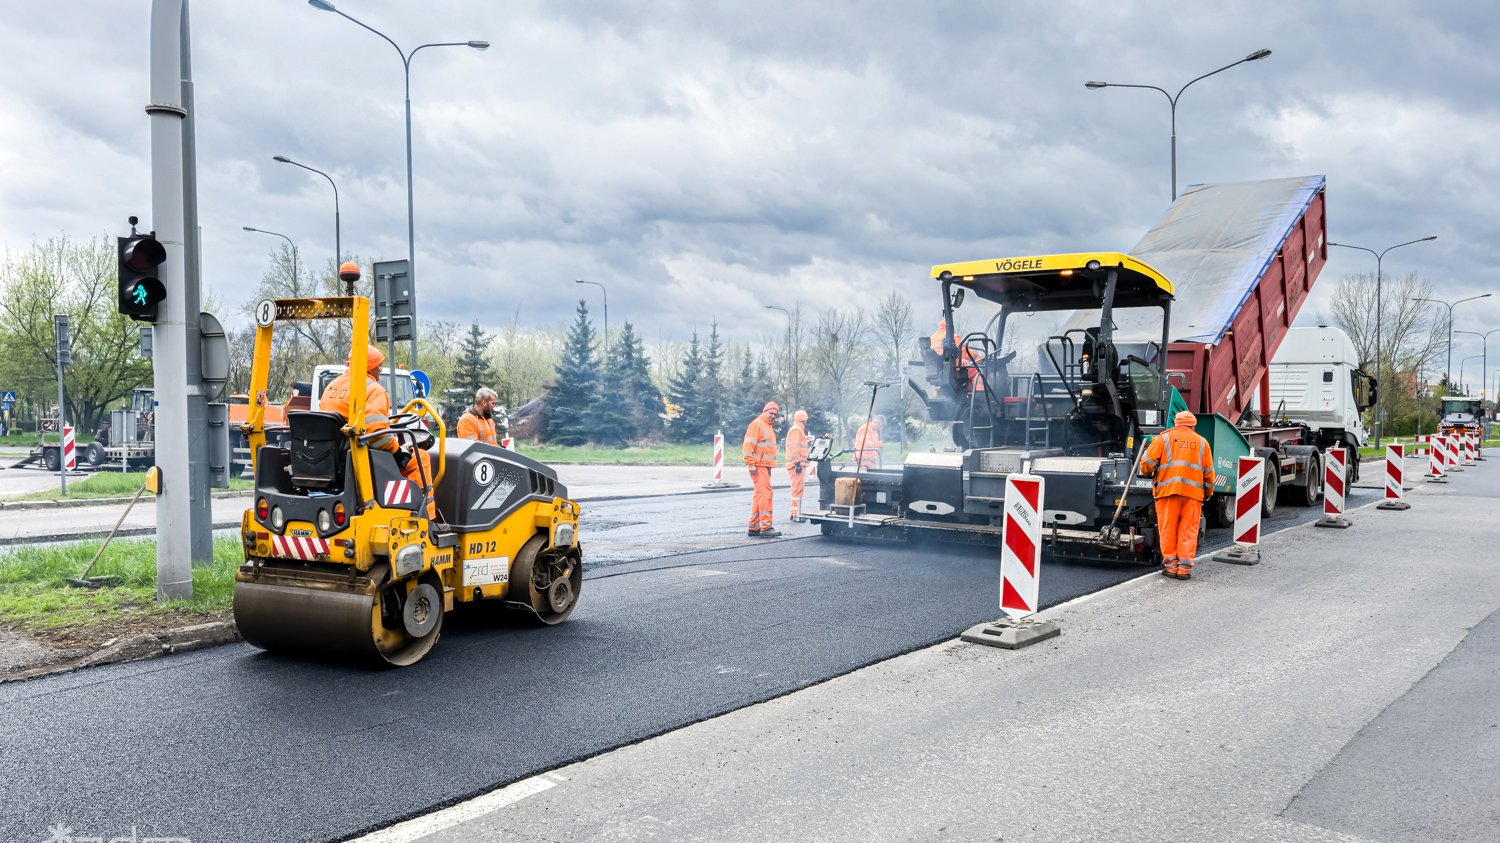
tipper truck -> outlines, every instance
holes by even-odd
[[[1270,406],[1268,366],[1326,258],[1323,177],[1310,177],[1190,187],[1130,253],[1098,252],[1014,257],[933,266],[931,276],[941,291],[945,334],[916,341],[920,358],[908,365],[908,377],[932,420],[951,422],[956,451],[912,453],[899,469],[843,469],[827,438],[816,439],[812,451],[820,482],[820,507],[806,514],[827,534],[899,539],[926,537],[944,540],[999,542],[1005,477],[1024,470],[1045,477],[1044,537],[1054,557],[1158,562],[1151,483],[1137,472],[1147,438],[1160,432],[1180,409],[1191,409],[1214,450],[1217,484],[1204,512],[1222,527],[1232,522],[1237,457],[1254,453],[1265,458],[1265,512],[1275,509],[1280,486],[1298,503],[1310,506],[1321,497],[1321,452],[1305,426],[1268,426],[1251,409]],[[1036,371],[1011,371],[1016,352],[1004,353],[1012,315],[1051,312],[1068,318],[1061,330],[1041,343]],[[1000,306],[988,329],[960,336],[953,332],[955,310],[971,295]]]

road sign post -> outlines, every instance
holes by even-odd
[[[71,364],[71,340],[69,318],[66,314],[56,314],[54,320],[56,346],[55,353],[58,394],[58,423],[60,435],[65,428],[65,401],[64,368]],[[60,494],[67,497],[67,475],[69,470],[60,458],[59,467]],[[60,438],[60,457],[64,441]]]
[[[408,260],[376,261],[373,266],[374,284],[378,314],[385,314],[376,318],[375,337],[377,342],[383,341],[387,344],[388,392],[395,396],[395,341],[400,340],[411,340],[411,365],[415,368],[414,309],[415,296],[411,280],[410,264]]]

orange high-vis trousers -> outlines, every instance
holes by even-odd
[[[808,463],[788,464],[787,468],[790,485],[790,517],[795,519],[800,516],[800,505],[804,492]]]
[[[1155,500],[1155,505],[1161,553],[1166,564],[1191,567],[1196,554],[1202,507],[1201,501],[1182,495],[1169,495]]]
[[[749,466],[753,485],[752,503],[748,529],[752,531],[768,530],[772,528],[773,516],[773,500],[771,482],[771,468],[766,466]]]

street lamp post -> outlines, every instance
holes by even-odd
[[[341,228],[338,190],[335,182],[328,174],[320,170],[292,160],[282,155],[275,155],[272,160],[290,164],[323,176],[333,188],[335,207],[335,234],[336,242],[334,267],[337,275],[339,265],[342,260],[341,239]],[[346,282],[346,295],[351,296],[355,294],[353,281]]]
[[[308,0],[309,4],[317,9],[334,13],[377,35],[391,45],[402,59],[405,79],[405,124],[408,220],[408,278],[413,290],[417,289],[414,253],[414,199],[411,128],[410,68],[412,59],[420,50],[431,47],[464,46],[480,50],[489,49],[489,41],[475,40],[463,42],[437,42],[421,44],[407,53],[393,40],[378,30],[339,10],[327,0]],[[417,325],[414,312],[412,316],[411,360],[410,365],[412,370],[417,369]],[[394,334],[394,323],[390,328]],[[395,360],[390,364],[395,367]]]
[[[1482,363],[1480,388],[1481,408],[1485,395],[1485,389],[1488,371],[1487,356],[1487,340],[1489,335],[1500,331],[1500,327],[1483,333],[1471,331],[1456,331],[1453,333],[1467,334],[1481,337],[1482,343]]]
[[[1167,97],[1171,112],[1171,193],[1174,202],[1177,197],[1177,171],[1176,158],[1177,138],[1175,124],[1175,110],[1181,95],[1190,86],[1196,82],[1244,63],[1263,59],[1271,55],[1271,49],[1260,49],[1235,62],[1195,78],[1183,85],[1176,95],[1171,94],[1164,89],[1153,85],[1127,84],[1096,81],[1085,82],[1086,89],[1100,89],[1108,87],[1136,88],[1157,90]]]
[[[1484,354],[1475,354],[1462,359],[1460,369],[1460,378],[1459,383],[1463,386],[1463,390],[1466,395],[1469,392],[1464,373],[1467,361],[1484,358]]]
[[[609,343],[608,312],[607,289],[601,282],[577,279],[575,279],[575,283],[580,284],[587,284],[599,287],[603,293],[604,329],[604,359],[607,365],[610,344]]]
[[[1414,297],[1413,300],[1440,304],[1448,308],[1448,315],[1447,319],[1449,336],[1447,346],[1447,364],[1445,372],[1445,378],[1450,389],[1452,385],[1451,374],[1451,361],[1453,325],[1453,310],[1457,304],[1492,296],[1491,292],[1462,299],[1450,303],[1446,301],[1432,298]]]
[[[1375,347],[1376,361],[1376,381],[1382,383],[1382,366],[1384,357],[1381,346],[1382,314],[1382,290],[1383,282],[1382,267],[1384,254],[1394,249],[1418,243],[1436,240],[1436,234],[1391,246],[1378,252],[1367,247],[1329,242],[1328,245],[1368,252],[1377,258],[1376,327]],[[1380,447],[1383,428],[1382,407],[1383,389],[1377,393],[1375,412],[1375,447]]]
[[[292,252],[292,277],[294,288],[294,294],[300,295],[300,280],[298,268],[298,250],[294,241],[286,235],[279,233],[248,226],[242,226],[243,230],[248,232],[261,233],[282,238],[289,244]]]
[[[794,395],[795,369],[794,356],[792,350],[792,313],[786,308],[774,305],[765,305],[766,309],[778,310],[783,313],[786,318],[786,329],[785,352],[787,356],[786,371],[788,378],[788,392],[786,397],[790,404],[796,405],[798,396]]]

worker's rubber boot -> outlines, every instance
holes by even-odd
[[[1172,558],[1163,558],[1163,566],[1160,572],[1162,575],[1170,577],[1175,577],[1176,564],[1176,560]]]
[[[755,538],[778,538],[782,536],[780,532],[770,528],[762,530],[752,530],[747,533],[748,537]]]

